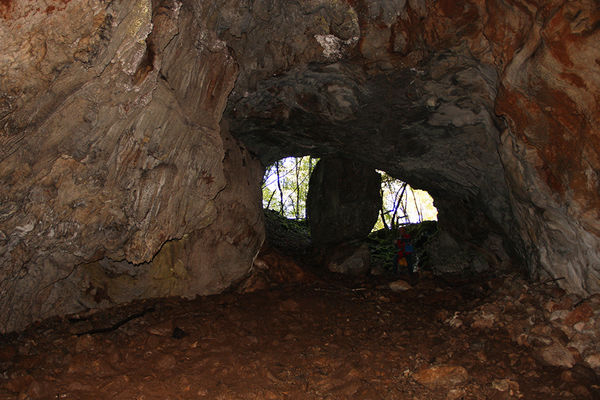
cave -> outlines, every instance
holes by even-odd
[[[149,398],[441,398],[596,398],[600,389],[600,217],[600,134],[600,7],[597,0],[315,0],[296,2],[279,0],[207,1],[185,0],[46,0],[0,1],[0,335],[0,395],[24,398],[133,398],[142,392]],[[273,247],[266,238],[260,186],[265,167],[283,157],[305,155],[344,162],[340,180],[350,171],[382,171],[434,196],[441,235],[485,265],[485,273],[469,275],[469,282],[429,276],[420,281],[382,283],[379,277],[337,275],[313,264],[308,272],[295,257]],[[301,342],[298,334],[308,328],[291,316],[321,315],[323,335],[303,339],[310,344],[295,367],[270,352],[265,383],[223,384],[239,365],[213,359],[214,386],[201,388],[175,367],[187,357],[181,349],[168,353],[170,341],[196,351],[233,352],[220,337],[252,347],[264,339],[257,331],[268,326],[284,336],[270,342],[277,348]],[[337,244],[367,236],[358,222],[340,226],[358,233],[342,238],[335,222],[314,222],[320,244]],[[145,356],[158,372],[129,376],[114,366]],[[390,351],[357,348],[345,341],[372,332]],[[206,332],[184,322],[190,315],[211,320]],[[122,348],[136,339],[147,349],[128,357]],[[67,377],[92,370],[96,386]],[[371,211],[356,209],[338,220],[342,224]],[[369,329],[353,319],[352,303],[365,316]],[[501,362],[488,376],[481,373],[496,355]],[[352,178],[356,195],[370,178]],[[246,372],[259,374],[262,366],[248,359]],[[224,323],[243,316],[248,326]],[[332,309],[311,302],[320,296]],[[384,375],[375,365],[395,370]]]

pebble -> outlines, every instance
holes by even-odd
[[[585,386],[579,385],[572,389],[573,394],[579,399],[592,399],[592,396],[590,392]]]
[[[87,334],[79,337],[75,345],[75,353],[79,353],[87,351],[91,351],[94,349],[95,345],[95,340],[91,335]]]
[[[574,309],[570,312],[568,314],[565,318],[564,323],[569,326],[572,326],[579,322],[584,322],[591,318],[594,314],[593,310],[589,304],[583,303]]]
[[[521,285],[518,279],[512,286],[509,280],[501,281],[496,293],[484,304],[471,311],[460,315],[465,324],[474,328],[505,328],[514,342],[532,348],[539,360],[548,365],[565,368],[572,368],[579,365],[594,369],[600,375],[600,355],[597,350],[600,346],[600,294],[583,300],[558,288]],[[450,325],[455,318],[444,321]]]
[[[550,337],[542,335],[529,335],[527,338],[527,342],[531,345],[537,347],[548,346],[550,345],[555,341]]]
[[[446,399],[447,400],[456,400],[463,399],[466,394],[466,391],[463,389],[450,389],[448,393]]]
[[[584,360],[591,368],[596,369],[594,370],[600,369],[600,354],[598,353],[594,353],[586,356]]]
[[[393,282],[389,283],[389,287],[392,291],[397,292],[401,292],[406,291],[412,289],[412,286],[407,282],[403,280],[398,280]]]
[[[562,310],[558,310],[551,313],[549,319],[551,321],[563,321],[569,313],[569,311],[568,310],[560,309]]]
[[[162,356],[161,356],[157,362],[156,365],[158,370],[168,370],[173,369],[176,365],[177,362],[174,356],[170,354],[166,354]]]
[[[98,358],[91,363],[90,368],[87,372],[87,374],[92,375],[99,377],[106,377],[115,375],[117,372],[108,361],[103,358]]]
[[[465,368],[461,366],[453,366],[447,365],[445,366],[438,366],[422,369],[413,375],[414,379],[419,383],[425,386],[433,387],[436,386],[454,386],[466,381],[469,376]]]
[[[463,327],[463,322],[459,317],[458,319],[458,314],[456,314],[452,317],[449,318],[444,322],[448,325],[454,328],[460,328],[462,325]]]
[[[496,390],[503,392],[511,391],[511,395],[512,394],[520,392],[519,391],[519,384],[516,382],[510,379],[501,379],[497,380],[492,381],[492,387]]]
[[[571,368],[575,365],[575,359],[572,353],[564,346],[559,343],[553,343],[552,345],[542,348],[539,353],[543,361],[544,361],[551,366]]]
[[[496,321],[496,317],[494,314],[483,311],[480,314],[474,317],[474,320],[471,326],[476,329],[490,329],[495,325]]]
[[[165,324],[158,326],[150,327],[147,332],[153,335],[167,337],[172,335],[173,331],[173,328],[170,323],[169,324]]]

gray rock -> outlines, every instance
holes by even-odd
[[[324,158],[318,162],[310,178],[309,189],[307,200],[307,214],[313,243],[318,246],[332,245],[366,238],[375,224],[381,205],[381,196],[380,192],[381,178],[377,172],[365,166],[359,162],[348,159],[330,158]]]
[[[370,268],[370,255],[368,245],[363,243],[358,245],[350,243],[351,244],[343,244],[327,250],[326,263],[327,267],[330,271],[349,275],[358,276],[366,274]]]
[[[406,291],[412,289],[412,286],[407,282],[403,280],[399,280],[391,282],[389,284],[390,291],[391,290],[395,292],[401,292]]]
[[[419,383],[425,386],[434,388],[437,387],[452,387],[464,382],[468,379],[469,375],[465,368],[461,366],[445,365],[441,365],[422,369],[415,373],[413,377]]]
[[[0,83],[0,99],[19,98],[1,124],[9,129],[1,135],[0,171],[2,218],[0,229],[6,238],[0,250],[0,332],[15,330],[42,318],[149,297],[175,295],[188,297],[221,291],[246,274],[264,237],[260,201],[261,165],[218,126],[225,104],[238,70],[226,48],[213,36],[198,37],[194,10],[173,4],[153,18],[150,2],[118,3],[108,8],[97,2],[71,2],[66,10],[46,16],[14,6],[12,16],[24,11],[28,18],[4,21],[0,28],[0,69],[5,76]],[[30,51],[16,54],[12,48],[26,48]],[[31,39],[45,36],[52,44],[50,49],[44,40]],[[30,55],[39,54],[40,60],[33,62]],[[72,53],[72,44],[82,47]]]

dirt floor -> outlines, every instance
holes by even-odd
[[[577,365],[570,369],[547,366],[527,347],[513,342],[505,329],[483,329],[458,322],[457,315],[465,315],[483,304],[504,277],[477,282],[439,280],[423,277],[412,280],[413,289],[393,292],[383,278],[364,280],[326,281],[282,286],[244,294],[230,293],[193,300],[169,299],[142,302],[96,313],[46,321],[23,333],[0,337],[0,399],[519,399],[587,399],[600,398],[597,376],[589,369]]]

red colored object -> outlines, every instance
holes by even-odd
[[[407,255],[412,253],[413,252],[413,248],[411,244],[410,243],[410,236],[406,233],[402,233],[400,238],[396,240],[396,245],[398,249],[398,258],[400,259],[407,256]]]

